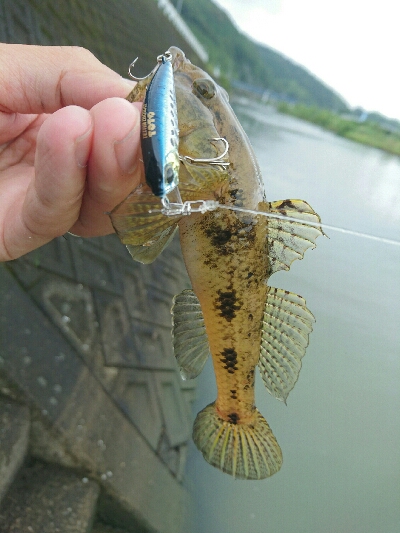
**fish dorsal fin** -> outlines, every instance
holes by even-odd
[[[175,216],[166,216],[161,213],[162,206],[160,198],[154,196],[151,190],[147,185],[141,184],[120,204],[111,212],[110,216],[112,224],[122,243],[128,245],[140,245],[149,246],[155,241],[159,240],[166,230],[177,225],[181,215]]]
[[[177,226],[171,226],[162,232],[151,241],[144,245],[127,245],[127,248],[133,259],[141,263],[146,264],[152,263],[158,256],[169,244],[172,240],[178,228]]]
[[[172,331],[174,351],[177,362],[180,368],[180,372],[183,379],[192,379],[198,376],[202,370],[210,353],[208,341],[203,316],[198,298],[192,290],[186,289],[174,298],[171,312],[173,317],[173,327]]]
[[[304,253],[308,248],[316,246],[315,241],[317,237],[324,234],[321,228],[307,225],[307,222],[320,223],[320,218],[306,201],[298,200],[284,200],[269,203],[269,211],[276,214],[304,220],[304,223],[287,220],[272,218],[268,219],[268,241],[270,265],[269,276],[280,270],[289,270],[291,264],[294,260],[304,258]]]
[[[274,397],[284,402],[297,381],[301,367],[301,361],[304,355],[309,341],[308,337],[312,330],[312,323],[316,321],[313,315],[306,306],[305,300],[300,296],[293,293],[268,286],[268,292],[262,324],[262,336],[260,350],[259,368],[266,388]]]

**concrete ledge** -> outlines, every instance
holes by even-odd
[[[5,497],[0,512],[0,532],[5,533],[39,532],[44,533],[90,533],[96,510],[97,499],[99,494],[99,486],[94,482],[81,477],[75,473],[57,466],[47,465],[38,462],[23,468]]]
[[[30,422],[29,421],[29,412],[28,408],[11,401],[0,399],[0,501],[12,481],[16,475],[25,457],[28,444]]]

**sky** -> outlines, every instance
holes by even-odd
[[[399,35],[400,5],[392,0],[384,0],[367,2],[358,0],[337,0],[329,2],[317,0],[212,0],[228,12],[241,30],[256,40],[273,48],[304,67],[337,92],[353,107],[360,106],[369,111],[377,111],[391,118],[400,119],[400,83],[399,62],[400,40]]]

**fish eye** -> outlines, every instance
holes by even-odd
[[[172,167],[170,166],[168,166],[165,170],[165,178],[168,184],[170,184],[173,182],[174,178],[174,171]]]
[[[214,84],[211,80],[207,79],[198,79],[193,82],[193,86],[195,90],[196,90],[198,94],[207,99],[210,99],[215,96],[216,92],[216,89]]]

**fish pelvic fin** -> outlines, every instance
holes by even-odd
[[[312,330],[312,325],[315,320],[313,315],[306,306],[305,300],[300,295],[272,287],[268,287],[267,298],[263,315],[259,365],[261,375],[268,392],[279,400],[286,402],[289,393],[293,388],[298,379],[302,364],[302,360],[309,342],[309,335]]]
[[[269,276],[280,270],[289,270],[293,261],[297,259],[303,259],[305,251],[309,248],[315,248],[315,241],[317,237],[325,234],[320,226],[311,226],[306,223],[311,222],[317,224],[321,222],[319,215],[314,211],[308,203],[302,200],[290,200],[288,199],[269,203],[268,211],[275,214],[295,218],[300,220],[304,220],[304,223],[281,219],[271,218],[268,221],[268,239],[269,259],[270,263],[269,270]]]
[[[173,325],[172,332],[174,352],[181,375],[184,380],[195,378],[200,374],[210,354],[209,346],[202,312],[199,300],[192,290],[187,289],[174,297],[171,312],[173,319]]]
[[[219,416],[214,402],[200,412],[195,419],[193,431],[193,440],[207,462],[226,473],[238,479],[256,480],[269,477],[278,472],[282,464],[282,452],[265,418],[255,409],[253,421],[249,424],[232,423],[223,419]]]

